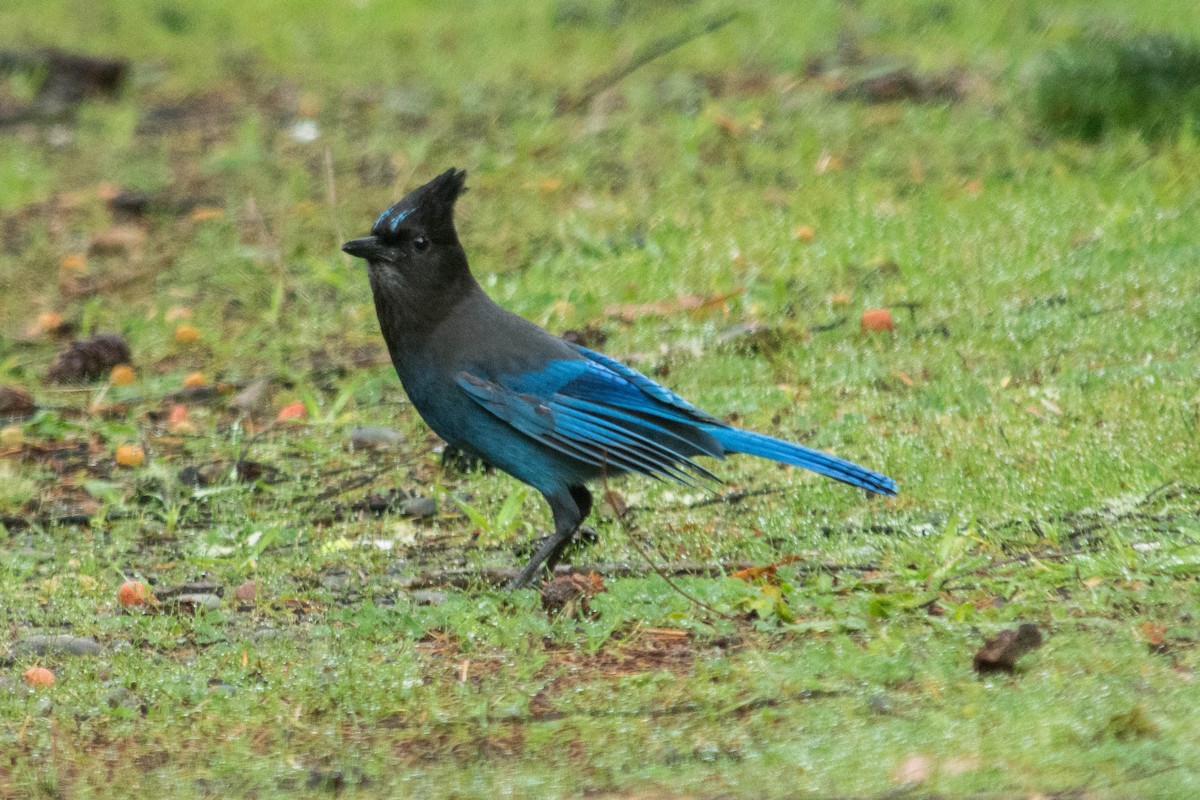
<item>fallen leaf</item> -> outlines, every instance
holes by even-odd
[[[729,292],[706,296],[696,295],[685,295],[669,300],[663,300],[639,304],[621,304],[611,305],[605,308],[606,315],[620,318],[628,322],[650,315],[668,315],[684,311],[694,311],[721,305],[726,301],[743,293],[745,288],[740,287]]]
[[[839,307],[843,307],[849,304],[852,298],[851,294],[847,292],[841,292],[837,293],[834,293],[829,296],[829,301],[830,305],[836,308]]]
[[[36,409],[36,405],[31,394],[22,387],[11,385],[0,385],[0,416],[26,416],[33,413]]]
[[[87,267],[87,262],[86,255],[82,253],[69,253],[60,259],[59,266],[60,270],[68,272],[81,273],[85,271]]]
[[[228,406],[232,410],[248,413],[255,411],[263,406],[267,392],[270,387],[270,380],[263,378],[259,378],[248,384],[229,401]]]
[[[604,591],[605,587],[602,577],[596,573],[580,574],[571,574],[558,576],[543,585],[541,590],[543,607],[547,612],[559,613],[565,616],[587,615],[591,613],[589,605],[590,598]]]
[[[65,351],[60,353],[48,371],[47,376],[50,381],[57,383],[68,383],[94,380],[106,374],[115,366],[132,361],[130,349],[124,339],[119,334],[95,334],[92,338],[72,342]]]
[[[781,567],[804,560],[804,556],[792,555],[783,559],[767,565],[749,567],[733,572],[731,577],[748,582],[752,582],[762,578],[773,579],[777,570]]]
[[[962,97],[962,76],[955,71],[929,75],[919,74],[908,67],[901,67],[884,72],[866,76],[837,90],[833,95],[839,100],[857,100],[869,103],[892,103],[902,101],[956,101]]]
[[[90,252],[103,255],[116,255],[125,253],[135,250],[141,246],[147,237],[146,231],[136,226],[130,225],[117,225],[98,233],[93,236],[89,246]]]
[[[1054,402],[1047,398],[1042,398],[1040,401],[1042,406],[1051,413],[1055,415],[1061,416],[1063,413],[1062,409]]]
[[[1025,623],[1014,629],[1004,630],[988,640],[974,656],[973,667],[979,673],[1001,671],[1010,673],[1014,671],[1016,661],[1024,654],[1043,645],[1043,638],[1037,624]]]
[[[193,208],[188,217],[193,221],[202,222],[224,218],[224,213],[223,209],[217,207],[201,205]]]
[[[922,754],[915,754],[906,757],[892,773],[891,777],[892,783],[903,784],[916,784],[925,782],[932,776],[935,762],[932,757]]]
[[[736,120],[729,116],[725,115],[719,115],[714,121],[716,126],[732,136],[736,137],[740,135],[742,131],[741,125]]]
[[[1140,624],[1140,629],[1142,636],[1146,642],[1149,650],[1153,653],[1161,654],[1168,652],[1172,648],[1166,640],[1167,625],[1154,621],[1145,621]]]

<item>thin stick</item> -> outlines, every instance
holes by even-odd
[[[739,621],[737,617],[721,611],[688,592],[676,583],[651,559],[649,555],[636,540],[635,536],[629,535],[628,540],[635,550],[646,562],[668,585],[673,590],[694,604],[724,619],[735,622]],[[625,530],[623,524],[621,529]]]
[[[651,558],[635,537],[626,524],[625,519],[628,509],[623,512],[619,512],[615,514],[617,522],[621,529],[626,535],[629,542],[646,563],[665,581],[670,588],[697,606],[706,610],[726,620],[737,622],[737,618],[719,610],[686,591],[669,577]],[[606,497],[610,495],[607,478],[607,473],[602,473],[601,478]],[[671,530],[669,524],[667,530]],[[711,624],[704,620],[707,624]]]
[[[564,99],[561,104],[561,110],[565,112],[579,111],[587,106],[601,93],[646,64],[677,49],[702,36],[720,29],[737,18],[738,13],[728,12],[723,14],[715,14],[703,19],[697,24],[678,32],[654,40],[641,47],[622,63],[588,81],[578,96]]]
[[[337,211],[337,197],[331,148],[325,147],[323,160],[326,194],[326,198],[334,228],[337,243],[340,249],[341,243],[346,241]],[[348,267],[353,260],[349,254],[342,252],[342,260]]]

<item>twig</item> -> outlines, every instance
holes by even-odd
[[[607,578],[643,577],[652,573],[680,576],[717,576],[756,566],[751,562],[744,561],[728,562],[710,562],[684,561],[669,563],[658,567],[625,561],[573,565],[559,564],[554,570],[554,577],[594,573]],[[401,581],[401,586],[408,590],[442,587],[461,588],[482,583],[489,585],[505,585],[517,576],[521,570],[512,567],[485,568],[454,567],[430,571]]]
[[[651,559],[649,555],[631,533],[627,539],[633,547],[658,576],[662,578],[670,588],[697,606],[706,610],[726,620],[737,622],[738,618],[719,610],[685,590],[669,577],[665,571]],[[618,517],[618,522],[621,523],[621,517]],[[622,523],[622,529],[627,531]]]
[[[332,154],[330,147],[325,147],[323,160],[326,194],[326,198],[334,228],[337,244],[339,248],[342,242],[346,241],[341,223],[337,213],[337,197]],[[343,252],[342,259],[347,266],[353,261],[352,257]]]
[[[563,98],[560,102],[560,112],[576,112],[586,107],[601,93],[644,65],[677,49],[702,36],[720,29],[737,18],[738,14],[728,11],[727,13],[710,15],[691,27],[654,40],[641,47],[621,63],[588,81],[577,96]]]
[[[626,535],[629,542],[645,562],[673,590],[695,605],[721,617],[726,620],[736,622],[737,618],[719,610],[685,590],[675,582],[651,559],[649,555],[637,540],[626,523],[628,508],[615,514],[616,521],[621,529]],[[606,497],[611,496],[608,486],[607,476],[605,472],[601,477]]]
[[[663,506],[659,510],[693,509],[716,504],[736,504],[748,498],[778,494],[785,490],[780,487],[771,487],[754,490],[736,490],[702,499],[691,503],[685,503]],[[636,508],[631,505],[630,510]]]
[[[828,323],[814,325],[809,327],[809,333],[819,333],[833,330],[845,324],[849,318],[843,315]]]

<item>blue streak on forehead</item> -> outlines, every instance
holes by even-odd
[[[380,214],[373,226],[373,230],[383,227],[386,222],[386,227],[394,234],[397,230],[400,222],[412,214],[415,209],[408,209],[401,211],[396,211],[391,207]]]

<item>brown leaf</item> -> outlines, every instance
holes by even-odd
[[[67,349],[59,354],[47,374],[49,380],[56,383],[67,383],[91,381],[108,374],[112,367],[132,361],[130,349],[123,338],[116,334],[97,334],[90,338],[72,342]]]
[[[144,242],[147,236],[146,232],[141,228],[130,225],[116,225],[93,235],[89,248],[91,253],[102,255],[117,255],[127,253],[138,249]]]
[[[954,101],[960,99],[963,93],[962,85],[963,79],[959,73],[952,71],[935,75],[918,74],[905,66],[882,73],[868,76],[838,89],[835,93],[835,98],[843,100],[859,100],[869,103],[890,103],[900,101]]]
[[[891,776],[892,782],[899,784],[910,784],[923,783],[931,777],[934,770],[935,762],[930,756],[922,754],[914,754],[905,758],[893,772]]]
[[[668,315],[684,311],[695,311],[721,305],[727,300],[742,294],[745,288],[740,287],[729,292],[706,296],[698,295],[685,295],[672,299],[639,304],[616,304],[605,307],[605,314],[630,322],[640,317],[655,315]]]
[[[571,343],[592,349],[602,348],[608,338],[607,333],[598,326],[589,324],[580,329],[571,329],[562,333],[561,338]]]
[[[22,387],[11,385],[0,385],[0,416],[27,416],[35,411],[36,405],[31,394]]]
[[[561,612],[566,615],[571,615],[577,610],[585,614],[590,613],[588,601],[591,597],[604,591],[606,587],[601,576],[596,573],[581,574],[574,573],[558,576],[544,584],[542,588],[542,607],[549,612]]]
[[[804,557],[799,555],[792,555],[768,565],[753,566],[732,572],[731,577],[748,582],[752,582],[764,577],[772,581],[779,567],[802,561]]]
[[[260,378],[251,382],[235,395],[228,403],[228,407],[233,410],[248,413],[260,410],[264,406],[267,394],[271,386],[270,379]]]
[[[603,503],[607,506],[613,517],[619,519],[625,516],[628,511],[628,504],[620,494],[614,490],[605,490],[603,497]]]
[[[1162,645],[1166,631],[1166,626],[1162,623],[1151,621],[1147,621],[1142,623],[1140,627],[1143,636],[1147,643],[1153,647]]]
[[[1019,626],[1019,628],[1002,631],[987,641],[975,655],[973,661],[974,669],[980,674],[997,671],[1013,672],[1017,660],[1024,654],[1041,646],[1044,640],[1037,624],[1027,623]]]

